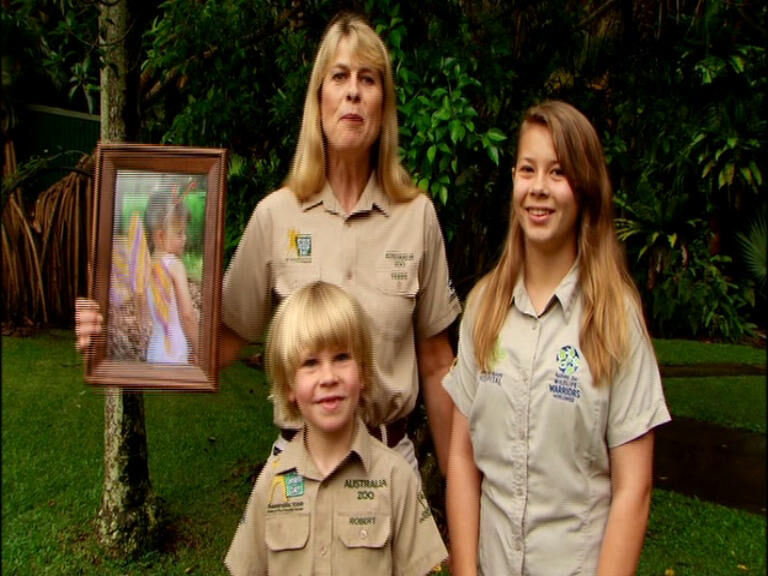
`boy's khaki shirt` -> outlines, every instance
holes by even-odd
[[[367,576],[402,575],[423,576],[448,556],[412,467],[401,456],[371,437],[362,421],[358,420],[350,453],[334,472],[323,480],[305,447],[303,429],[288,445],[284,452],[268,460],[257,481],[224,562],[233,576],[280,575],[338,575],[363,574]]]
[[[374,399],[375,421],[390,423],[410,414],[418,398],[418,380],[415,341],[435,335],[447,328],[459,314],[461,307],[451,284],[442,235],[433,205],[423,193],[409,202],[393,203],[378,185],[374,172],[351,214],[345,214],[328,183],[319,193],[302,202],[286,187],[265,197],[254,210],[224,279],[222,299],[222,321],[248,341],[261,341],[276,303],[304,285],[320,280],[335,284],[356,298],[367,316],[373,342],[375,373],[381,393]],[[275,411],[275,423],[278,427],[299,429],[302,423]]]

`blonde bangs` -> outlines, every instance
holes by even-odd
[[[362,311],[357,302],[339,287],[327,283],[317,282],[303,287],[283,301],[276,312],[267,338],[266,359],[266,371],[271,383],[271,394],[274,401],[284,413],[296,417],[300,416],[296,406],[287,400],[296,373],[304,356],[322,350],[335,349],[348,351],[358,364],[363,388],[362,394],[363,416],[367,423],[372,416],[367,409],[371,404],[370,399],[375,392],[375,380],[373,376],[373,354],[370,334]]]

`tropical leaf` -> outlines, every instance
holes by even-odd
[[[766,225],[765,213],[755,219],[750,228],[748,234],[741,233],[737,234],[737,239],[742,251],[742,256],[748,269],[761,288],[766,288],[768,274],[766,261],[768,263],[768,229]]]

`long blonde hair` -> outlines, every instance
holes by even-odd
[[[587,118],[573,106],[561,101],[547,101],[531,107],[525,114],[520,130],[520,136],[529,125],[539,125],[549,129],[558,160],[575,196],[579,208],[578,251],[579,279],[583,308],[580,330],[580,346],[589,365],[595,384],[610,383],[620,363],[629,352],[628,317],[634,307],[644,329],[639,295],[628,271],[623,252],[615,235],[611,185],[601,145],[595,130]],[[493,350],[511,304],[515,285],[524,264],[526,240],[512,205],[508,233],[502,255],[494,268],[484,276],[470,294],[469,306],[475,310],[473,336],[476,359],[482,370],[489,370],[493,359]]]
[[[378,384],[373,371],[373,351],[371,338],[364,314],[357,301],[338,286],[319,281],[304,286],[286,298],[279,306],[271,323],[265,348],[265,362],[266,372],[271,384],[271,397],[280,414],[296,420],[300,415],[297,405],[288,399],[303,355],[331,348],[345,348],[358,364],[360,378],[363,385],[361,392],[361,416],[368,425],[379,425],[374,419],[373,399],[377,393]]]
[[[341,39],[350,39],[352,48],[362,61],[377,71],[382,79],[383,102],[381,132],[372,150],[372,163],[376,168],[379,184],[392,201],[407,201],[418,195],[421,191],[413,185],[410,177],[400,162],[398,144],[398,129],[394,81],[388,52],[382,40],[360,16],[343,11],[333,19],[324,35],[319,47],[311,75],[305,101],[301,128],[291,170],[284,183],[300,200],[304,200],[321,190],[326,180],[326,141],[321,124],[320,99],[323,80],[332,63]]]

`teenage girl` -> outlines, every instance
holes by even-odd
[[[147,352],[147,362],[160,363],[179,363],[184,364],[194,361],[198,340],[198,318],[191,299],[186,271],[181,259],[186,241],[186,228],[189,214],[182,197],[168,191],[154,192],[149,200],[144,218],[151,252],[151,291],[148,299],[152,320],[152,329]]]
[[[669,420],[654,352],[644,322],[638,293],[631,279],[614,231],[611,186],[600,142],[590,122],[569,103],[550,101],[530,108],[525,115],[519,134],[509,231],[500,262],[472,289],[461,325],[457,362],[443,383],[455,402],[448,466],[447,503],[454,575],[634,574],[641,551],[648,518],[652,480],[653,428]]]

